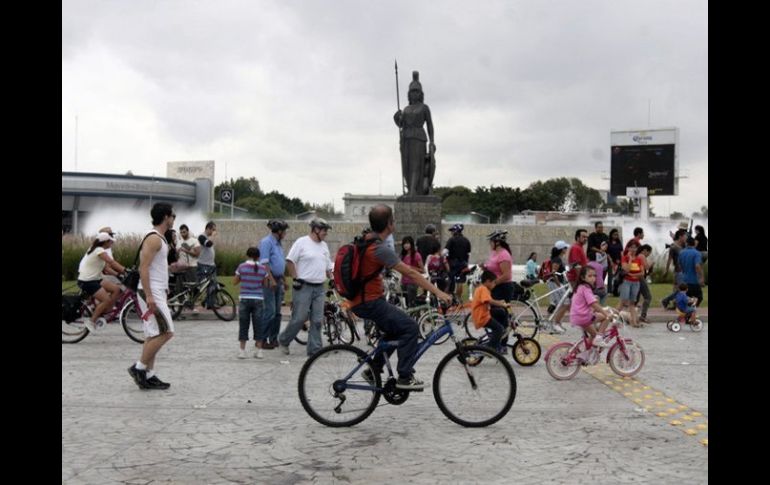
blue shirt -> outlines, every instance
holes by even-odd
[[[698,275],[696,271],[696,265],[701,264],[702,260],[701,254],[693,247],[687,247],[679,253],[679,262],[683,275],[683,282],[694,285],[699,284]]]
[[[240,278],[241,283],[240,294],[240,299],[263,299],[263,285],[266,274],[266,268],[260,264],[256,264],[254,261],[250,260],[239,265],[235,272]]]
[[[676,296],[676,307],[681,311],[687,313],[694,310],[694,308],[690,306],[688,301],[688,297],[685,292],[679,291]]]
[[[285,259],[282,246],[280,242],[272,233],[269,234],[260,241],[260,264],[269,264],[272,275],[276,278],[279,278],[283,276],[285,269]]]

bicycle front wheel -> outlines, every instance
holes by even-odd
[[[624,344],[626,355],[625,355],[617,342],[610,350],[608,354],[608,359],[611,369],[618,375],[624,377],[630,377],[636,375],[641,369],[645,361],[645,355],[643,349],[637,344],[629,339],[625,339]]]
[[[367,356],[364,351],[356,347],[348,345],[334,345],[323,348],[307,359],[300,372],[298,383],[299,398],[303,407],[311,417],[322,424],[332,427],[352,426],[364,420],[373,412],[379,401],[381,393],[375,390],[344,389],[347,383],[370,385],[361,374],[367,370],[374,376],[374,387],[381,388],[381,379],[379,373],[373,372],[369,364],[364,364],[347,382],[342,380]],[[335,391],[334,384],[341,385],[342,389]]]
[[[532,366],[538,361],[541,355],[541,346],[536,340],[528,337],[523,337],[516,340],[511,351],[513,359],[521,366]]]
[[[443,323],[443,317],[434,309],[423,314],[418,321],[418,326],[420,334],[423,340],[427,338],[428,335],[439,328]],[[450,334],[446,334],[433,343],[436,345],[446,342]]]
[[[134,301],[130,300],[125,304],[121,311],[119,319],[122,326],[125,332],[130,339],[138,343],[144,343],[145,337],[144,335],[143,322],[141,318],[140,312],[137,308]]]
[[[231,295],[226,290],[218,289],[213,296],[214,305],[212,309],[216,316],[223,321],[230,321],[234,320],[237,314],[235,301]]]
[[[487,347],[475,345],[456,348],[448,353],[439,364],[433,377],[433,391],[437,404],[444,415],[455,423],[468,427],[484,427],[496,422],[505,416],[512,406],[516,395],[516,378],[511,365],[501,356]],[[469,355],[474,359],[475,365],[468,365]]]
[[[308,338],[308,333],[310,324],[309,320],[303,323],[303,325],[298,332],[293,340],[301,345],[306,345]]]
[[[536,336],[540,324],[540,320],[533,306],[526,302],[516,300],[510,301],[511,308],[509,316],[510,321],[513,322],[515,330],[514,331],[523,337],[532,338]]]

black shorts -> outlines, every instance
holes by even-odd
[[[462,271],[468,266],[468,261],[461,261],[455,260],[449,262],[450,269],[449,274],[450,278],[454,279],[454,281],[462,283],[466,282],[467,276],[467,272],[463,273]]]
[[[101,287],[101,280],[85,281],[78,280],[77,284],[80,289],[89,296],[93,296]]]

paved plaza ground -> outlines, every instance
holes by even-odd
[[[265,351],[266,359],[236,359],[238,323],[192,317],[176,323],[176,337],[159,353],[157,369],[161,378],[173,384],[168,391],[139,391],[126,370],[140,355],[140,345],[130,341],[118,324],[109,324],[106,329],[74,345],[62,345],[62,482],[69,483],[406,483],[653,483],[702,484],[708,481],[708,322],[701,334],[685,329],[676,334],[666,330],[662,309],[650,313],[656,322],[645,328],[625,330],[646,352],[646,365],[634,379],[619,379],[604,365],[587,368],[571,381],[555,381],[547,372],[543,359],[528,369],[512,363],[518,383],[517,399],[508,415],[490,427],[472,430],[452,423],[438,409],[431,390],[413,394],[403,406],[381,405],[367,420],[351,428],[327,428],[308,417],[297,396],[298,371],[306,359],[305,348],[293,343],[289,357],[276,350]],[[417,365],[417,375],[428,382],[451,342],[430,349]],[[543,353],[555,341],[577,339],[578,332],[571,328],[565,336],[542,336]]]

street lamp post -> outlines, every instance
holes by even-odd
[[[486,223],[489,224],[491,217],[474,211],[471,211],[470,214],[486,218]]]

